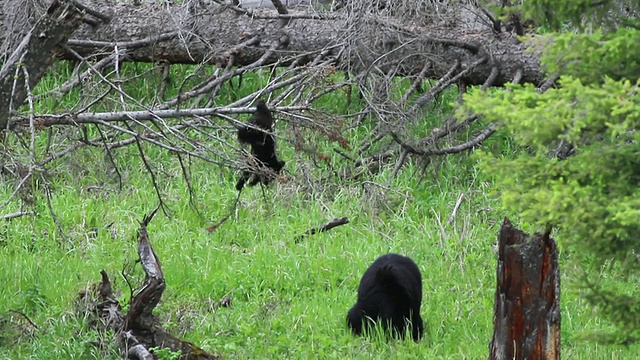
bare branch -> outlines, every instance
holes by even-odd
[[[23,312],[18,310],[10,309],[8,311],[19,315],[25,319],[34,329],[39,329],[37,325],[24,313]]]
[[[482,131],[473,139],[467,142],[454,146],[442,149],[429,149],[424,151],[423,155],[427,156],[434,155],[443,155],[459,153],[460,152],[471,149],[474,147],[479,145],[496,131],[497,123],[493,123]]]
[[[45,97],[50,96],[55,93],[56,95],[61,96],[67,93],[72,89],[82,83],[82,81],[88,79],[94,71],[100,71],[106,67],[111,64],[115,57],[115,53],[109,56],[102,59],[97,63],[90,68],[83,72],[71,78],[57,88],[52,90],[45,93],[39,94],[34,96],[34,101],[37,101]]]
[[[137,40],[118,42],[111,42],[88,40],[82,40],[72,39],[67,42],[68,46],[80,48],[86,47],[89,48],[113,48],[117,47],[123,49],[135,49],[150,46],[164,41],[168,41],[175,38],[180,34],[176,31],[170,32]]]
[[[306,230],[303,234],[299,235],[295,238],[295,242],[301,241],[304,237],[313,235],[320,232],[324,232],[330,230],[335,227],[350,223],[347,217],[343,217],[341,218],[336,218],[332,220],[327,223],[317,227]]]
[[[111,21],[111,17],[108,16],[101,12],[95,10],[79,2],[74,0],[73,3],[77,8],[81,10],[87,14],[91,15],[101,20],[105,23],[109,23]]]
[[[406,103],[409,98],[420,86],[423,80],[425,79],[427,72],[431,65],[429,62],[425,62],[425,63],[421,71],[417,76],[412,82],[411,86],[407,90],[403,96],[400,101],[402,103]]]
[[[456,216],[458,210],[464,198],[464,193],[461,193],[458,198],[454,206],[454,208],[451,215],[450,216],[447,221],[447,224],[451,224],[454,220]]]
[[[497,66],[493,66],[491,70],[491,72],[486,81],[481,87],[483,91],[487,89],[494,84],[499,75],[499,69]]]
[[[549,76],[549,77],[542,85],[541,84],[537,90],[539,94],[544,92],[553,86],[560,76],[558,73],[556,73]]]
[[[44,186],[46,197],[46,204],[53,221],[57,228],[59,234],[61,238],[67,240],[69,239],[65,232],[63,227],[58,218],[55,212],[51,202],[51,190],[49,184],[44,178],[42,182]]]
[[[410,152],[409,150],[405,149],[401,152],[401,154],[396,161],[396,163],[387,181],[386,185],[388,188],[391,184],[394,178],[404,164]],[[392,138],[396,137],[395,133],[391,133]]]
[[[485,140],[496,131],[497,123],[493,123],[482,131],[473,139],[467,142],[454,146],[442,149],[420,149],[401,140],[398,135],[394,133],[390,133],[391,137],[404,149],[410,153],[426,156],[435,155],[444,155],[458,153],[472,148],[478,145]]]
[[[524,72],[522,68],[519,68],[516,72],[512,80],[511,79],[511,83],[517,84],[521,82],[522,80],[523,74]]]
[[[160,203],[160,206],[167,217],[170,217],[168,210],[163,200],[162,194],[156,179],[155,173],[151,167],[147,158],[140,143],[139,138],[135,135],[135,143],[139,152],[141,158],[145,167],[151,178],[153,186],[156,192],[157,197]],[[155,213],[155,209],[150,216],[150,218],[145,217],[144,222],[142,225],[144,228],[151,219]],[[132,133],[133,131],[127,122],[124,123]]]
[[[434,94],[443,90],[451,84],[456,82],[461,79],[467,74],[475,70],[475,68],[488,61],[488,57],[482,57],[454,76],[450,77],[457,69],[459,65],[452,67],[451,71],[446,75],[440,79],[434,88],[433,92],[431,91],[426,94],[417,100],[414,106],[414,110],[421,106],[429,102],[433,99]]]
[[[92,113],[68,114],[41,114],[36,116],[37,126],[42,127],[61,125],[98,124],[112,122],[121,122],[130,120],[145,121],[154,120],[160,118],[172,118],[217,116],[225,114],[235,114],[250,113],[256,110],[252,107],[216,107],[212,108],[179,109],[165,110],[131,111]],[[17,117],[11,119],[9,123],[10,129],[26,125],[29,121],[29,117]],[[274,109],[277,111],[299,111],[309,108],[305,106],[290,106]]]
[[[29,216],[38,214],[34,211],[18,211],[20,212],[16,212],[10,213],[0,216],[0,220],[10,220],[16,218],[18,218],[24,216]]]
[[[288,12],[286,8],[282,3],[280,0],[271,0],[272,3],[280,15],[281,14],[288,14]]]
[[[474,43],[452,39],[431,37],[421,37],[421,40],[430,42],[435,43],[439,45],[456,47],[468,50],[471,54],[476,55],[480,52],[481,49],[479,45]],[[409,28],[400,24],[395,23],[392,21],[385,19],[376,18],[374,21],[382,25],[402,32],[411,34],[415,36],[419,35],[417,31],[412,30]]]
[[[142,289],[131,301],[130,309],[126,317],[124,331],[137,327],[139,321],[145,321],[150,318],[153,311],[161,299],[162,294],[166,286],[163,274],[159,260],[152,246],[148,236],[147,227],[160,206],[157,206],[149,215],[144,217],[140,224],[138,231],[138,252],[141,264],[145,272],[145,280],[141,288]]]

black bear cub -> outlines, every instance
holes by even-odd
[[[260,99],[257,103],[256,110],[249,119],[248,123],[264,131],[244,125],[240,126],[237,133],[238,139],[241,143],[251,144],[251,153],[258,163],[258,169],[243,171],[241,176],[236,185],[236,188],[239,192],[244,187],[246,182],[249,181],[248,186],[253,186],[259,183],[266,184],[275,179],[275,175],[280,173],[286,163],[276,157],[275,139],[273,135],[266,133],[272,131],[273,119],[271,111],[267,106],[264,100]]]
[[[413,260],[402,255],[389,253],[376,259],[363,275],[359,285],[357,303],[348,311],[347,322],[353,333],[359,335],[368,332],[375,323],[380,323],[385,331],[393,336],[404,338],[405,332],[409,327],[414,341],[420,340],[423,334],[423,321],[420,315],[420,311],[422,295],[422,282],[420,270]]]

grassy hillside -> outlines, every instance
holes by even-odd
[[[436,173],[431,165],[423,179],[414,162],[403,168],[390,187],[384,186],[391,168],[358,181],[305,185],[289,144],[280,144],[292,180],[269,187],[263,194],[259,187],[245,190],[238,208],[230,220],[210,234],[205,228],[226,214],[235,197],[235,172],[203,164],[192,166],[192,180],[198,196],[199,215],[191,205],[178,161],[156,149],[147,149],[149,157],[161,164],[161,190],[170,210],[170,217],[158,213],[149,227],[149,235],[163,266],[167,287],[156,313],[169,330],[209,351],[234,359],[486,359],[491,338],[496,266],[495,242],[502,217],[509,216],[517,223],[517,214],[505,214],[490,193],[495,189],[475,170],[473,157],[461,156],[444,159]],[[111,336],[87,330],[85,320],[74,315],[74,302],[78,291],[99,280],[99,270],[106,269],[125,304],[131,296],[122,274],[124,268],[135,286],[143,280],[139,265],[132,270],[137,256],[135,232],[143,215],[154,208],[158,201],[149,176],[133,149],[121,149],[115,154],[123,172],[124,188],[109,174],[103,152],[82,149],[57,165],[48,175],[52,190],[51,207],[62,232],[58,229],[41,188],[36,185],[38,214],[0,222],[0,359],[93,359],[118,358]],[[426,338],[419,343],[353,337],[345,326],[346,311],[353,305],[360,276],[374,259],[390,251],[412,256],[423,272],[423,316],[427,330]],[[636,359],[635,348],[602,347],[578,338],[586,332],[601,329],[601,322],[583,302],[572,282],[577,275],[562,254],[562,354],[566,359]],[[294,242],[296,235],[336,217],[348,216],[350,224]],[[508,154],[508,138],[495,138],[488,145]],[[15,184],[5,179],[0,184],[0,198],[9,198]],[[225,295],[231,299],[231,307],[215,306]],[[356,144],[362,134],[355,130],[348,139]],[[336,104],[344,104],[344,99],[327,99],[325,105]],[[25,314],[37,327],[30,326],[18,312]],[[18,210],[13,202],[2,213]],[[461,205],[454,213],[454,207],[462,195]],[[92,345],[98,339],[105,347]]]

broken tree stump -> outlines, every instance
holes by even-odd
[[[101,330],[112,330],[116,335],[116,341],[122,357],[128,359],[150,360],[154,358],[151,352],[151,348],[169,349],[173,352],[180,352],[180,360],[221,360],[220,356],[210,354],[192,343],[176,338],[163,329],[157,318],[153,315],[153,311],[159,302],[166,285],[159,259],[150,242],[146,227],[152,219],[158,209],[157,207],[150,215],[144,217],[138,230],[138,253],[141,265],[145,273],[145,278],[130,302],[128,313],[122,315],[122,308],[113,293],[112,286],[106,271],[101,271],[101,281],[89,289],[81,291],[77,303],[78,311],[82,317],[88,319],[89,326]]]
[[[560,359],[560,280],[557,244],[550,236],[550,226],[543,234],[537,233],[531,236],[515,228],[506,217],[501,227],[498,239],[497,287],[495,295],[494,314],[494,332],[490,347],[490,360],[519,360]]]
[[[63,47],[69,38],[82,24],[82,13],[72,0],[53,0],[47,11],[39,20],[1,67],[0,72],[0,130],[4,130],[7,126],[9,115],[22,104],[46,72],[55,59],[64,52]]]

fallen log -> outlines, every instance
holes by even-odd
[[[424,24],[407,24],[408,20],[392,19],[373,13],[354,14],[346,11],[318,11],[308,7],[290,9],[286,15],[271,9],[245,9],[232,6],[222,1],[210,0],[163,2],[144,0],[129,2],[114,2],[98,0],[85,0],[81,2],[92,10],[92,21],[86,23],[77,30],[68,45],[75,53],[88,58],[101,58],[117,52],[119,60],[178,64],[212,64],[223,68],[230,63],[234,66],[247,66],[266,56],[264,63],[280,66],[302,66],[312,61],[315,56],[323,52],[336,57],[336,66],[343,68],[350,68],[361,61],[366,63],[356,66],[363,70],[374,64],[383,74],[398,66],[397,75],[417,75],[429,79],[439,79],[449,71],[452,64],[459,62],[462,68],[470,68],[480,57],[489,59],[461,79],[468,85],[483,84],[494,68],[500,68],[492,84],[501,85],[518,77],[521,83],[540,84],[545,76],[539,60],[541,46],[532,39],[520,41],[515,34],[506,31],[498,33],[488,25],[470,27],[467,22],[477,23],[486,19],[466,19]],[[358,30],[362,20],[375,28],[370,34]],[[449,6],[460,8],[450,13],[465,12],[465,6],[453,3]],[[75,54],[67,51],[64,56],[72,60],[78,60]],[[362,48],[354,49],[354,44],[362,44]]]

